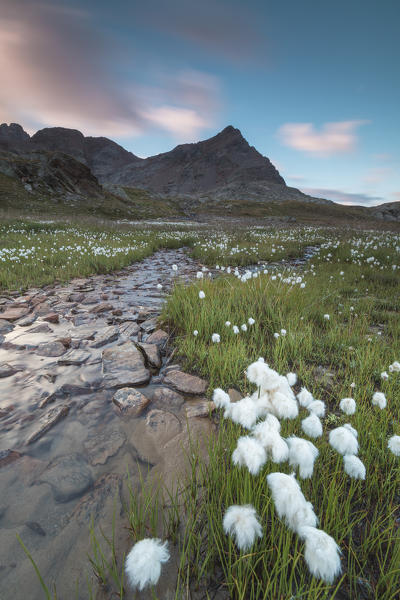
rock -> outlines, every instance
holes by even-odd
[[[153,409],[148,414],[146,419],[147,433],[153,437],[157,444],[158,448],[164,445],[168,441],[180,433],[181,427],[179,419],[172,413],[162,410]]]
[[[159,329],[155,331],[147,338],[146,343],[152,344],[156,344],[160,346],[164,345],[168,339],[169,336],[168,333],[160,329]]]
[[[160,368],[162,363],[161,358],[160,352],[158,347],[156,344],[142,343],[137,343],[137,346],[141,349],[144,354],[146,359],[150,366],[157,368]]]
[[[96,335],[95,340],[89,345],[94,348],[98,348],[114,341],[119,337],[119,331],[118,327],[111,326],[99,331]]]
[[[80,292],[75,292],[77,293],[72,293],[67,297],[67,301],[71,303],[79,303],[83,301],[85,297],[84,293]]]
[[[29,312],[29,309],[25,307],[16,308],[8,307],[4,312],[0,313],[0,318],[7,321],[12,322],[16,321],[21,318],[26,316]]]
[[[122,475],[115,473],[110,473],[102,476],[94,482],[93,489],[80,499],[73,512],[72,517],[82,524],[89,526],[92,522],[96,523],[109,518],[114,500],[117,495],[120,496],[122,484]],[[107,507],[107,502],[111,503],[111,507]]]
[[[99,314],[105,312],[110,311],[114,308],[112,304],[108,303],[102,303],[89,310],[91,313],[95,314]]]
[[[164,383],[176,388],[178,391],[189,394],[204,394],[207,389],[208,385],[207,381],[196,376],[191,375],[180,371],[174,370],[167,374],[164,379]]]
[[[127,341],[122,345],[104,349],[102,353],[104,382],[111,387],[129,387],[146,383],[150,380],[150,373],[144,366],[144,359],[141,353],[131,341]]]
[[[31,314],[19,320],[18,323],[19,326],[24,327],[32,325],[35,321],[37,317],[37,315],[35,314]]]
[[[139,325],[136,322],[128,321],[119,325],[119,330],[122,336],[127,337],[125,338],[130,338],[137,335],[140,329]]]
[[[6,334],[13,330],[13,326],[10,322],[5,320],[2,318],[0,318],[0,334]],[[2,315],[1,313],[0,316]]]
[[[156,329],[157,325],[158,317],[153,317],[141,323],[141,329],[147,333],[151,333],[152,332]]]
[[[79,366],[86,362],[89,357],[90,357],[90,353],[86,351],[79,349],[72,349],[66,353],[62,358],[57,361],[59,365],[75,365]]]
[[[42,323],[29,330],[29,333],[50,333],[53,331],[51,327],[46,323]]]
[[[181,369],[181,365],[177,364],[170,364],[172,365],[167,365],[163,371],[164,376],[166,375],[172,371],[176,371],[176,370],[180,371]]]
[[[126,439],[124,433],[117,428],[112,429],[108,429],[97,433],[93,436],[89,438],[84,442],[84,446],[88,454],[89,463],[93,465],[104,465],[110,457],[114,456],[124,444]]]
[[[56,459],[50,463],[40,477],[39,483],[46,483],[50,485],[56,501],[62,503],[67,502],[83,494],[93,483],[92,472],[90,468],[80,454],[69,454]]]
[[[138,322],[142,322],[146,320],[150,315],[154,314],[154,309],[152,309],[148,307],[143,307],[143,306],[138,308],[138,316],[137,318]]]
[[[40,525],[40,524],[34,521],[29,521],[25,522],[25,525],[35,533],[41,536],[46,536],[46,533]]]
[[[42,317],[44,321],[55,324],[59,323],[59,314],[54,312],[52,312]]]
[[[29,437],[26,443],[28,445],[34,442],[40,438],[56,424],[67,415],[69,411],[69,407],[65,405],[52,408],[44,415],[39,419],[39,426]]]
[[[66,348],[62,342],[58,341],[53,341],[51,342],[46,342],[39,345],[36,351],[40,356],[53,357],[61,356],[66,353]]]
[[[137,389],[126,387],[118,390],[114,395],[112,401],[118,408],[120,413],[132,416],[139,416],[150,402],[150,399],[143,395]]]
[[[122,316],[123,312],[121,309],[116,309],[112,311],[112,315],[115,316]]]
[[[215,405],[212,401],[202,400],[196,401],[190,401],[185,408],[186,412],[186,416],[189,418],[196,417],[207,417],[215,409]]]
[[[183,405],[185,401],[183,397],[175,391],[169,388],[161,386],[161,387],[155,387],[150,396],[153,402],[154,408],[167,410],[174,409],[178,410]]]
[[[5,466],[19,459],[22,455],[18,452],[10,449],[5,449],[7,450],[0,450],[0,468]]]
[[[0,363],[0,378],[5,378],[13,375],[20,370],[14,367],[15,366],[10,365],[7,363]]]

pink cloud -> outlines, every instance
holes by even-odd
[[[350,193],[340,190],[320,188],[309,188],[301,187],[301,191],[312,196],[332,200],[337,203],[347,205],[354,205],[371,206],[378,205],[385,201],[384,198],[362,193]]]
[[[322,156],[328,156],[334,154],[340,154],[350,152],[356,147],[357,140],[356,131],[357,127],[369,122],[361,119],[360,120],[348,121],[325,123],[318,132],[312,123],[286,123],[277,131],[282,144],[300,151]]]
[[[369,170],[367,174],[364,178],[364,182],[369,185],[376,185],[383,182],[387,180],[390,175],[393,171],[393,169],[389,167],[376,167],[378,168],[373,168]]]

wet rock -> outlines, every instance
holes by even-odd
[[[137,389],[126,387],[118,390],[114,395],[112,401],[118,408],[120,413],[131,416],[139,416],[150,402],[150,399],[143,395]]]
[[[14,375],[20,369],[18,369],[14,366],[10,365],[7,363],[0,363],[0,379],[8,377]]]
[[[137,318],[138,322],[142,322],[146,320],[149,316],[154,314],[154,309],[148,308],[150,307],[145,307],[141,306],[138,310],[138,316]]]
[[[92,340],[99,329],[99,326],[95,326],[94,324],[88,324],[86,319],[84,323],[75,323],[74,319],[75,327],[70,329],[69,330],[69,334],[71,338],[83,340]]]
[[[43,317],[43,321],[44,321],[55,324],[59,323],[59,314],[54,312],[52,312],[45,315]]]
[[[19,320],[17,324],[22,327],[26,327],[32,325],[35,321],[37,317],[37,315],[33,314],[31,314]]]
[[[0,468],[5,466],[19,459],[22,455],[18,452],[10,449],[5,449],[7,450],[0,450]]]
[[[80,292],[74,292],[76,293],[72,293],[67,297],[67,301],[71,303],[79,303],[83,301],[85,296],[84,293]]]
[[[62,342],[58,341],[54,341],[50,342],[46,342],[39,345],[36,351],[40,356],[51,357],[57,357],[62,355],[66,353],[66,348]]]
[[[49,483],[56,501],[62,503],[67,502],[83,494],[93,483],[92,472],[90,468],[82,456],[78,454],[68,454],[52,461],[40,477],[39,483]]]
[[[176,370],[180,371],[181,367],[181,365],[177,364],[172,364],[167,366],[166,366],[164,370],[163,371],[164,376],[171,372],[172,371],[176,371]]]
[[[0,409],[0,418],[2,418],[8,416],[10,412],[11,412],[14,410],[14,406],[13,405],[9,405],[9,406],[1,408]]]
[[[98,314],[106,312],[111,310],[114,308],[112,304],[108,303],[102,303],[89,310],[91,311],[90,312],[94,314]]]
[[[90,357],[90,353],[81,349],[72,349],[66,353],[62,358],[57,361],[59,365],[75,365],[79,366],[86,362],[89,357]]]
[[[89,345],[94,348],[98,348],[114,341],[119,337],[119,330],[116,326],[111,326],[99,331],[96,335],[95,340]]]
[[[39,419],[39,425],[37,429],[30,435],[26,442],[27,446],[40,438],[62,419],[67,416],[69,411],[69,407],[65,405],[52,408],[44,415]]]
[[[0,318],[0,334],[6,334],[13,330],[13,326],[10,322]],[[1,312],[0,315],[1,317]]]
[[[156,344],[142,343],[137,343],[137,346],[141,349],[145,356],[145,358],[150,366],[157,368],[161,367],[162,362],[160,352],[158,347]]]
[[[168,333],[160,329],[159,329],[155,331],[147,338],[146,342],[150,344],[156,344],[160,346],[164,345],[168,339]]]
[[[153,332],[156,329],[157,325],[158,318],[157,317],[153,317],[141,323],[141,328],[144,332],[149,333]]]
[[[104,383],[111,387],[129,387],[146,383],[150,380],[150,373],[144,366],[144,359],[141,353],[131,341],[124,342],[124,344],[105,349],[102,353]]]
[[[52,329],[47,323],[42,323],[29,330],[29,333],[52,333],[53,330]]]
[[[116,309],[112,311],[112,315],[115,316],[122,316],[123,312],[121,309]]]
[[[93,465],[104,465],[110,457],[114,456],[124,444],[126,439],[124,433],[117,428],[107,429],[96,434],[85,441],[84,446],[88,454],[89,463]]]
[[[46,536],[46,532],[44,530],[40,525],[40,524],[34,521],[27,521],[26,523],[25,521],[25,525],[35,533],[41,536]]]
[[[151,397],[154,408],[159,409],[169,410],[174,409],[179,410],[185,401],[183,397],[175,391],[170,389],[166,387],[161,386],[159,387],[155,387],[151,393],[150,397]]]
[[[89,295],[84,298],[81,303],[83,305],[88,305],[97,304],[99,303],[99,299],[98,297],[93,295]]]
[[[89,526],[92,522],[96,523],[105,519],[109,520],[109,516],[112,512],[115,497],[120,496],[122,484],[122,475],[115,473],[110,473],[100,477],[93,485],[93,489],[80,499],[71,517],[80,523]]]
[[[212,401],[202,400],[195,401],[190,401],[185,408],[187,418],[198,417],[207,417],[215,409],[215,405]]]
[[[148,414],[146,420],[147,434],[151,436],[156,442],[159,448],[171,439],[180,433],[181,427],[179,419],[173,413],[162,410],[153,409]]]
[[[191,375],[180,371],[174,370],[167,374],[164,379],[164,383],[176,388],[178,391],[189,394],[204,394],[208,386],[208,382],[196,376]]]
[[[5,311],[1,313],[0,314],[0,318],[7,321],[12,322],[16,321],[21,318],[25,317],[29,312],[29,309],[25,307],[15,308],[11,307],[7,307]]]
[[[128,321],[119,325],[119,330],[122,336],[127,337],[125,338],[130,338],[137,335],[140,329],[139,325],[135,322]]]

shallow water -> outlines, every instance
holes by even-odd
[[[11,370],[0,379],[0,594],[1,600],[42,599],[43,592],[31,565],[16,538],[17,533],[33,556],[45,581],[50,585],[55,581],[60,599],[87,598],[86,577],[94,578],[87,560],[89,548],[89,527],[92,521],[97,531],[100,524],[109,535],[114,513],[119,534],[118,549],[121,554],[130,548],[132,541],[125,527],[123,504],[127,500],[126,477],[128,470],[134,490],[138,488],[140,470],[146,474],[158,473],[168,486],[174,485],[177,473],[183,468],[182,444],[186,439],[186,408],[195,402],[193,395],[163,395],[162,375],[170,368],[168,356],[163,355],[161,370],[146,363],[150,378],[144,385],[133,384],[150,401],[138,417],[122,414],[111,400],[117,389],[109,385],[102,356],[105,350],[131,342],[144,342],[157,326],[151,319],[160,313],[164,295],[177,277],[185,281],[192,279],[201,267],[181,250],[162,251],[117,273],[73,280],[68,285],[28,291],[24,298],[13,298],[14,306],[29,307],[28,318],[17,321],[9,332],[3,331],[3,342],[0,346],[0,363],[6,363]],[[205,439],[213,430],[209,419],[193,418],[190,423],[196,435]],[[173,597],[174,568],[164,581],[163,598]],[[292,265],[301,265],[315,249],[307,249],[305,258],[293,261]],[[72,362],[82,364],[63,364],[71,351],[75,351]],[[43,431],[45,415],[52,421],[47,431]],[[178,264],[177,275],[171,270],[172,264]]]

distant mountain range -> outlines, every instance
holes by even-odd
[[[0,124],[0,174],[19,180],[27,192],[77,202],[84,197],[86,202],[102,200],[104,205],[112,196],[127,204],[142,191],[147,197],[173,202],[185,212],[195,213],[200,205],[209,207],[212,213],[218,205],[223,212],[227,205],[233,213],[240,202],[257,204],[259,214],[262,205],[285,203],[309,203],[328,206],[335,204],[328,200],[308,196],[297,189],[288,186],[273,164],[246,141],[239,130],[229,126],[213,137],[201,142],[179,145],[169,152],[142,159],[105,137],[86,137],[77,130],[58,127],[41,129],[31,137],[19,124]],[[376,218],[388,220],[398,220],[400,203],[392,203],[365,211]],[[2,189],[0,184],[0,206]],[[347,207],[341,207],[345,213]]]

